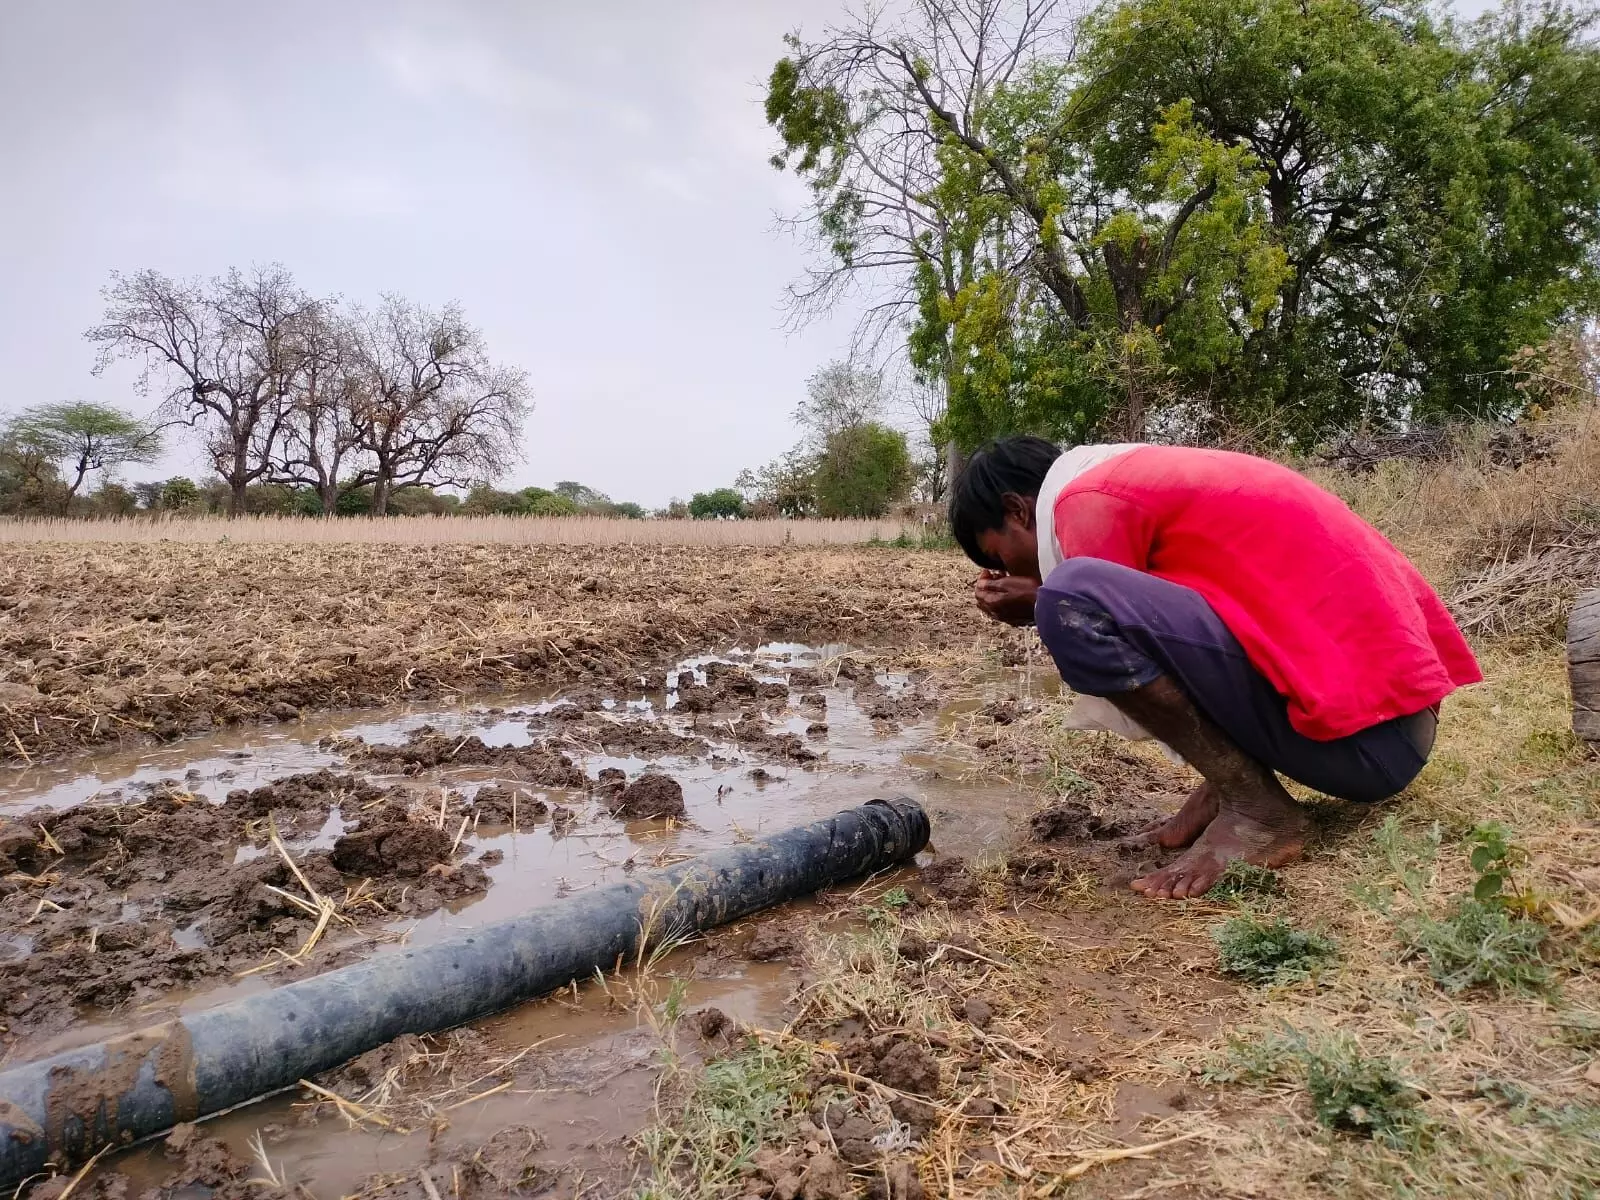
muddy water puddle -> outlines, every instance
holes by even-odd
[[[438,940],[603,883],[887,795],[911,794],[931,813],[934,852],[972,854],[1002,842],[1027,801],[1018,788],[971,780],[933,744],[939,722],[952,718],[928,678],[878,671],[870,658],[841,648],[773,645],[694,658],[611,693],[477,695],[459,704],[311,716],[290,723],[212,734],[141,753],[110,754],[0,775],[0,818],[9,818],[12,890],[0,911],[0,971],[11,994],[9,1061],[37,1058],[370,955]],[[448,1092],[436,1107],[457,1148],[513,1127],[538,1131],[530,1162],[561,1165],[570,1180],[620,1171],[618,1140],[647,1122],[661,1043],[639,994],[649,985],[623,973],[613,989],[592,984],[474,1025],[469,1059],[493,1062],[527,1052],[486,1099]],[[265,1153],[321,1196],[350,1193],[377,1174],[415,1172],[446,1158],[436,1113],[346,1130],[330,1111],[308,1126],[300,1098],[277,1097],[206,1124],[241,1157],[263,1128]],[[714,1006],[740,1022],[777,1024],[795,980],[784,966],[682,952],[658,970],[687,980],[675,1003]],[[296,890],[278,861],[287,853],[351,916],[308,951],[306,920],[260,892]],[[667,775],[682,791],[682,814],[671,820],[613,816],[626,785],[645,775]],[[124,1155],[116,1168],[150,1183],[173,1174],[159,1150]],[[25,973],[44,954],[61,960],[63,985]],[[420,858],[386,857],[396,829],[421,846]],[[160,809],[162,828],[140,840],[146,809]],[[16,830],[40,830],[41,845],[23,844]],[[418,1059],[425,1074],[441,1053],[434,1047]],[[134,960],[119,977],[116,955]]]

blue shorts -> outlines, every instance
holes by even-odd
[[[1166,675],[1247,755],[1289,778],[1331,796],[1358,802],[1377,802],[1399,793],[1419,774],[1431,751],[1437,717],[1432,710],[1386,721],[1340,739],[1318,742],[1296,731],[1289,722],[1286,700],[1251,663],[1220,617],[1198,592],[1137,570],[1094,558],[1074,558],[1060,564],[1044,582],[1035,605],[1038,631],[1066,684],[1081,694],[1107,697],[1126,692]]]

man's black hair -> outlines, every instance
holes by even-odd
[[[1055,443],[1037,437],[1017,436],[992,440],[975,452],[952,484],[948,513],[952,534],[970,559],[981,566],[994,570],[1004,570],[1002,562],[988,558],[977,545],[978,534],[1002,527],[1005,516],[1003,497],[1007,494],[1036,499],[1046,475],[1062,451]]]

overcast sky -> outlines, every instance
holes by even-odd
[[[781,297],[807,255],[773,220],[803,202],[800,185],[765,162],[775,146],[761,115],[762,84],[790,28],[821,29],[842,7],[833,0],[523,0],[337,0],[0,0],[0,359],[5,365],[0,411],[82,397],[147,412],[126,369],[95,380],[83,331],[99,317],[99,291],[112,269],[210,275],[232,266],[282,261],[310,292],[368,301],[389,290],[430,305],[459,300],[497,357],[529,371],[537,400],[514,485],[572,479],[650,505],[730,482],[740,468],[773,458],[796,439],[788,420],[809,374],[846,350],[854,313],[788,332]],[[205,473],[191,449],[182,447],[152,473]]]
[[[808,375],[847,347],[850,318],[786,332],[781,294],[805,262],[803,247],[775,229],[774,213],[794,210],[804,194],[765,162],[775,147],[761,114],[762,83],[793,26],[819,27],[838,6],[749,0],[558,3],[285,2],[0,0],[0,262],[0,360],[6,364],[0,410],[80,397],[147,411],[127,370],[96,380],[83,330],[97,319],[108,271],[153,267],[178,276],[281,260],[310,292],[367,300],[389,290],[432,305],[455,299],[485,332],[493,356],[528,370],[536,400],[515,485],[576,478],[620,498],[654,504],[731,481],[740,468],[774,457],[796,439],[788,420]],[[160,474],[204,470],[187,446],[161,464]]]

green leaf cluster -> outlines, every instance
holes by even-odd
[[[1008,70],[951,72],[941,63],[990,61],[992,29],[962,25],[936,0],[891,30],[877,16],[812,43],[794,39],[770,80],[766,115],[783,143],[774,164],[799,173],[814,192],[810,217],[829,281],[807,295],[827,300],[839,278],[870,271],[900,295],[910,363],[944,388],[947,409],[933,433],[968,448],[993,435],[1027,431],[1052,436],[1247,437],[1259,445],[1301,448],[1354,426],[1375,429],[1448,416],[1514,418],[1533,402],[1520,380],[1526,350],[1600,311],[1600,62],[1594,10],[1551,1],[1507,5],[1467,25],[1415,0],[1377,6],[1356,0],[1125,0],[1097,8],[1074,28],[1039,34]]]
[[[1337,957],[1337,948],[1332,940],[1320,934],[1295,928],[1281,917],[1268,921],[1251,913],[1225,921],[1214,930],[1212,936],[1218,948],[1221,968],[1224,972],[1257,984],[1285,983],[1305,978]]]

